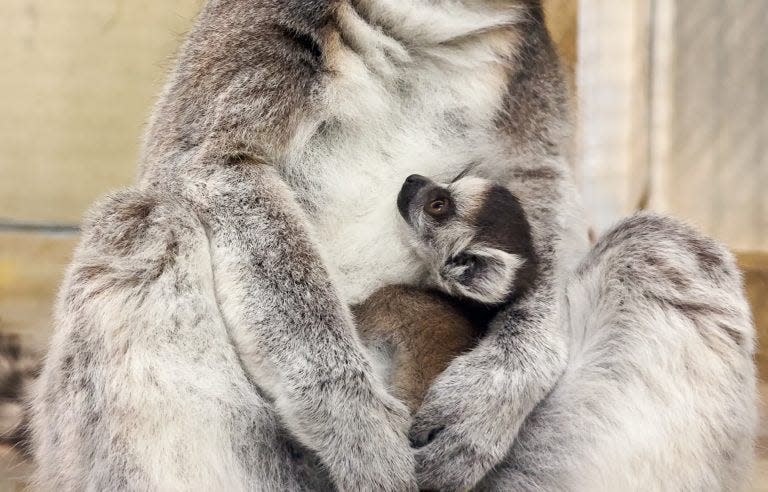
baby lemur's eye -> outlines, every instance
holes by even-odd
[[[437,213],[438,213],[443,210],[445,205],[445,201],[443,200],[438,199],[431,202],[430,207],[431,211]]]
[[[449,197],[443,192],[429,198],[425,205],[425,212],[429,215],[435,218],[439,218],[447,216],[449,214],[452,205]]]

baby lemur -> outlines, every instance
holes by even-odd
[[[388,286],[377,291],[364,302],[352,307],[359,333],[374,357],[380,373],[391,392],[415,412],[419,407],[430,384],[449,364],[452,359],[471,348],[484,333],[488,323],[505,303],[524,293],[536,278],[537,259],[532,243],[530,226],[519,200],[506,188],[481,178],[461,175],[445,186],[418,175],[411,175],[406,180],[398,196],[397,207],[408,227],[413,246],[429,267],[430,283],[440,290],[432,290],[408,286]]]

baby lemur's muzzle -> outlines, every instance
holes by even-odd
[[[414,198],[423,187],[430,183],[429,179],[420,175],[414,174],[407,177],[397,197],[397,206],[400,213],[407,223],[411,224],[409,209],[411,203]]]

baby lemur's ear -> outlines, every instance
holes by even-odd
[[[519,256],[499,249],[478,245],[474,245],[448,258],[440,270],[438,282],[449,292],[487,304],[494,304],[504,302],[513,288],[518,270],[523,264],[525,260]]]

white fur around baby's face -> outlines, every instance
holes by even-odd
[[[409,235],[413,248],[428,266],[431,278],[439,288],[451,294],[487,304],[496,304],[506,301],[515,288],[525,288],[535,277],[536,255],[533,249],[529,225],[519,201],[507,190],[489,180],[472,176],[458,177],[449,183],[439,184],[418,175],[411,175],[405,182],[398,196],[398,208],[402,217],[409,227]]]

